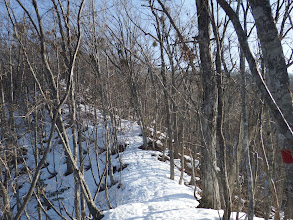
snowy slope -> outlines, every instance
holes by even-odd
[[[187,186],[178,184],[180,173],[177,169],[175,173],[176,177],[175,181],[169,179],[169,164],[158,160],[158,156],[161,152],[151,151],[145,151],[137,148],[142,144],[142,137],[138,135],[141,133],[138,125],[134,123],[125,122],[124,126],[130,126],[127,132],[123,138],[129,145],[125,151],[120,155],[124,164],[129,164],[119,175],[123,186],[119,189],[119,193],[115,193],[116,197],[115,202],[116,208],[109,210],[104,210],[105,217],[103,219],[119,220],[128,219],[130,220],[147,219],[219,219],[224,215],[222,211],[208,209],[196,208],[199,203],[195,199],[193,195],[193,189]],[[245,214],[240,214],[241,219],[245,219]],[[234,218],[237,215],[233,213]],[[185,178],[189,178],[187,175]]]
[[[120,168],[120,161],[126,168],[119,172],[115,172],[114,177],[117,184],[108,186],[109,196],[109,200],[113,209],[109,209],[104,190],[98,193],[95,200],[96,205],[104,212],[104,220],[143,219],[219,219],[223,216],[223,211],[196,208],[199,204],[193,196],[194,188],[184,185],[178,185],[180,172],[176,167],[175,170],[175,181],[169,179],[170,167],[168,162],[162,162],[157,159],[162,152],[154,151],[147,151],[139,149],[143,142],[141,135],[141,129],[137,123],[121,119],[118,131],[118,142],[121,144],[127,144],[127,148],[117,156],[116,154],[112,156],[113,167]],[[60,211],[64,216],[68,217],[64,211],[63,204],[69,214],[74,215],[74,188],[73,173],[65,177],[66,168],[64,151],[56,134],[51,152],[47,159],[48,165],[42,169],[40,181],[48,198]],[[84,176],[93,198],[97,191],[97,183],[99,183],[99,175],[104,169],[106,162],[106,153],[102,150],[96,158],[97,145],[99,150],[105,148],[104,127],[102,123],[101,115],[99,111],[94,118],[83,119],[83,123],[88,129],[83,132],[84,139],[82,143],[83,148],[88,153],[83,155],[84,165],[91,168],[86,169]],[[38,219],[36,210],[38,206],[36,200],[33,198],[28,206],[27,213],[32,219]],[[61,219],[54,210],[41,198],[44,206],[50,219]],[[25,195],[30,184],[28,180],[23,180],[23,186],[20,192],[21,196]],[[67,130],[70,141],[70,146],[73,150],[72,141],[72,131],[70,127]],[[33,167],[34,160],[31,156],[27,162],[29,166]],[[184,182],[190,182],[190,176],[184,175]],[[246,214],[240,214],[241,219],[245,219]],[[111,130],[110,124],[107,128]],[[109,178],[107,183],[111,183]]]

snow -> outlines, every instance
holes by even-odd
[[[116,198],[115,208],[103,211],[105,217],[102,219],[120,220],[159,219],[178,219],[182,220],[187,219],[199,220],[212,219],[221,219],[223,212],[222,210],[214,210],[210,209],[196,208],[199,203],[193,196],[194,188],[187,186],[178,184],[180,172],[177,168],[175,171],[175,181],[169,178],[169,162],[162,162],[158,160],[159,152],[153,151],[146,151],[138,149],[142,142],[141,132],[137,124],[131,124],[124,122],[124,127],[132,126],[124,136],[125,140],[129,145],[126,150],[120,154],[123,164],[128,164],[127,168],[122,171],[120,175],[122,185],[119,194],[120,198]],[[187,182],[191,179],[186,174],[183,179]],[[240,219],[245,219],[246,215],[240,212]],[[231,216],[235,217],[236,213]],[[114,194],[117,196],[117,192]]]
[[[121,197],[118,205],[115,209],[104,211],[105,216],[104,219],[173,219],[175,213],[185,215],[192,209],[196,207],[198,203],[193,196],[193,188],[188,187],[177,184],[179,180],[177,177],[175,181],[169,179],[169,164],[158,160],[158,152],[152,151],[144,151],[137,148],[141,143],[137,142],[138,137],[133,137],[135,144],[129,146],[127,150],[122,153],[121,157],[124,164],[128,164],[128,167],[122,171],[122,178]],[[177,169],[176,176],[179,177],[180,173]]]
[[[119,170],[120,162],[127,167],[120,172],[115,172],[114,177],[117,182],[115,185],[108,185],[110,202],[113,209],[109,209],[108,203],[105,198],[105,191],[98,193],[95,202],[98,208],[102,210],[104,215],[104,220],[116,220],[163,219],[191,219],[195,220],[216,219],[221,219],[224,211],[199,208],[197,208],[199,203],[194,197],[194,187],[186,184],[179,185],[180,169],[181,165],[179,160],[176,160],[175,175],[175,180],[170,180],[170,166],[168,161],[164,162],[158,160],[162,153],[157,151],[149,151],[138,149],[143,143],[140,126],[135,122],[121,119],[118,131],[118,144],[127,144],[126,150],[117,155],[112,156],[113,165]],[[61,199],[66,208],[69,213],[73,213],[74,201],[74,187],[73,174],[65,177],[66,167],[63,147],[58,143],[59,139],[55,134],[52,151],[47,159],[49,163],[48,167],[42,169],[41,178],[44,184],[44,188],[49,196],[49,199],[54,203],[56,207],[60,206],[59,198]],[[87,170],[84,175],[93,197],[97,190],[97,183],[99,183],[99,173],[103,171],[106,159],[105,152],[99,152],[99,158],[96,157],[97,150],[96,145],[101,149],[105,148],[104,126],[102,124],[101,113],[97,112],[98,119],[89,118],[82,120],[88,129],[84,131],[83,136],[88,143],[83,141],[83,148],[90,153],[83,155],[85,165],[91,165],[91,169]],[[33,198],[29,204],[28,215],[33,218],[37,218],[35,208],[36,210],[37,204]],[[30,184],[28,180],[23,180],[24,187],[21,190],[21,196],[25,195]],[[51,208],[47,212],[51,218],[60,219]],[[185,174],[183,182],[188,183],[191,177]],[[196,187],[196,197],[200,199],[200,189]],[[34,161],[32,157],[28,160],[28,165],[33,166]],[[67,128],[67,133],[70,138],[72,137],[71,128]],[[246,215],[241,212],[240,219],[245,219]],[[49,178],[54,172],[58,173],[55,177]],[[72,140],[70,140],[70,146],[73,150]],[[185,156],[186,160],[193,158]],[[61,192],[53,196],[54,192]],[[111,124],[107,127],[111,130]],[[96,166],[100,163],[100,169]],[[195,160],[197,166],[199,162]],[[109,178],[107,183],[111,183]],[[96,139],[96,143],[92,142]],[[61,212],[65,215],[64,211]]]

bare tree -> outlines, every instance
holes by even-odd
[[[224,203],[223,201],[224,209],[224,214],[223,219],[230,219],[231,211],[231,195],[228,178],[227,171],[227,158],[226,154],[227,150],[223,131],[224,103],[224,87],[223,78],[224,76],[221,65],[223,59],[221,58],[222,54],[223,46],[223,41],[225,33],[228,23],[229,22],[225,19],[222,37],[220,39],[219,26],[220,26],[218,20],[216,24],[215,16],[216,16],[214,9],[213,1],[211,1],[211,21],[212,27],[216,42],[216,54],[215,63],[216,67],[217,97],[217,102],[218,106],[217,113],[217,118],[216,129],[218,142],[220,150],[219,155],[219,163],[221,171],[220,172],[220,179],[223,190]]]
[[[292,148],[293,136],[292,127],[293,117],[292,96],[290,92],[288,74],[283,52],[277,29],[272,16],[270,1],[249,1],[251,5],[253,14],[256,24],[258,36],[260,41],[265,63],[267,74],[267,82],[265,82],[256,64],[256,62],[250,50],[247,40],[247,38],[240,24],[238,16],[236,14],[226,1],[222,0],[217,0],[230,18],[236,31],[239,41],[241,47],[249,64],[250,70],[254,77],[259,89],[264,97],[266,103],[270,109],[272,114],[277,122],[279,134],[279,143],[283,149],[287,149],[291,151],[291,157],[292,155]],[[291,165],[287,163],[287,171],[288,197],[289,201],[292,201],[292,169],[290,169]]]
[[[217,159],[216,154],[216,114],[218,106],[217,103],[217,96],[216,77],[213,65],[210,41],[210,22],[209,5],[207,0],[197,0],[196,2],[198,18],[198,40],[200,52],[203,91],[202,110],[202,135],[203,141],[201,151],[202,163],[201,167],[202,171],[203,187],[204,194],[201,200],[203,207],[208,207],[218,209],[221,207],[221,202],[220,198],[219,185],[217,175],[215,168],[217,167],[216,163]]]
[[[81,14],[85,1],[81,1],[78,7],[76,40],[74,44],[70,40],[72,36],[70,33],[71,29],[67,19],[64,20],[65,26],[69,38],[68,41],[67,50],[65,44],[62,45],[64,50],[69,51],[68,60],[65,53],[64,57],[67,68],[66,72],[67,76],[66,92],[61,97],[53,71],[50,66],[47,54],[46,42],[43,23],[36,0],[33,0],[32,4],[36,17],[36,22],[31,16],[26,7],[19,1],[16,1],[24,11],[35,30],[37,34],[40,46],[40,54],[45,68],[45,77],[49,86],[50,94],[45,93],[46,87],[40,83],[40,78],[36,73],[28,56],[27,49],[24,45],[22,40],[16,27],[16,22],[13,15],[14,11],[8,5],[7,1],[5,1],[6,8],[11,22],[14,28],[14,32],[21,47],[24,52],[27,63],[37,85],[39,91],[42,95],[45,101],[51,117],[51,129],[46,148],[40,161],[37,165],[29,190],[24,200],[15,217],[15,219],[19,219],[21,215],[32,196],[36,184],[39,178],[41,170],[52,147],[52,142],[56,130],[61,138],[65,151],[68,156],[70,164],[76,172],[83,192],[86,196],[86,199],[90,213],[97,219],[101,218],[102,214],[95,205],[91,196],[87,185],[82,174],[77,167],[76,162],[71,152],[68,139],[63,122],[61,118],[61,109],[68,98],[70,94],[72,87],[75,66],[78,52],[81,40]],[[62,6],[60,5],[63,17],[66,17]],[[54,11],[60,16],[58,10]],[[63,33],[60,25],[61,36]],[[66,41],[63,38],[63,44]]]

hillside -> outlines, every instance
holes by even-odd
[[[84,163],[85,171],[84,177],[92,195],[96,197],[95,201],[99,209],[103,212],[105,220],[156,219],[199,219],[203,220],[212,219],[221,219],[223,212],[222,210],[216,210],[197,208],[199,203],[194,196],[194,186],[189,186],[186,184],[179,185],[180,170],[180,162],[176,161],[177,167],[175,170],[175,180],[170,180],[170,168],[169,161],[163,162],[159,160],[162,153],[158,151],[144,150],[139,148],[143,143],[140,126],[136,122],[120,119],[118,130],[117,140],[119,144],[120,152],[113,152],[111,157],[114,173],[114,184],[108,175],[107,180],[101,174],[105,167],[106,162],[105,139],[105,128],[103,124],[103,118],[99,112],[96,112],[96,119],[93,111],[89,111],[89,107],[84,106],[81,111],[88,111],[83,114],[83,125],[85,128],[83,134]],[[42,187],[43,192],[40,198],[43,205],[43,217],[50,219],[68,219],[74,211],[74,177],[73,173],[67,175],[67,167],[64,153],[62,149],[58,135],[56,134],[53,148],[46,161],[46,166],[43,167],[38,187]],[[26,213],[29,217],[37,218],[38,202],[34,196],[28,206]],[[19,190],[20,196],[25,196],[30,184],[27,179],[21,179],[18,183],[22,186]],[[27,162],[29,168],[34,162],[33,157],[28,157]],[[190,176],[184,174],[184,183],[190,182]],[[241,220],[246,218],[246,214],[240,212],[239,216]],[[200,198],[199,193],[200,189],[196,188],[196,197]],[[72,134],[72,129],[68,127],[67,131],[68,135]],[[108,128],[113,129],[109,123]],[[67,112],[63,118],[67,118]],[[73,143],[69,145],[73,149]],[[233,213],[234,219],[237,213]],[[109,196],[107,201],[106,193]],[[30,148],[27,154],[30,154]]]
[[[111,0],[104,1],[88,0],[3,0],[1,13],[0,52],[0,220],[34,220],[141,219],[220,219],[228,220],[231,211],[244,212],[239,216],[251,220],[255,216],[267,219],[293,219],[293,97],[288,84],[293,88],[293,75],[288,76],[293,63],[292,32],[293,1],[239,1],[217,0],[173,1],[159,0],[139,1]]]
[[[126,147],[124,151],[112,156],[112,161],[113,165],[118,172],[114,172],[114,177],[117,182],[116,184],[108,187],[110,202],[113,209],[109,209],[104,194],[105,190],[98,193],[97,202],[105,215],[103,219],[115,219],[120,220],[125,219],[220,219],[223,213],[222,211],[208,209],[196,208],[199,203],[194,197],[194,189],[192,186],[180,185],[178,184],[180,173],[179,169],[176,169],[175,177],[175,181],[169,179],[169,162],[163,162],[158,159],[163,154],[157,151],[142,150],[138,148],[143,144],[140,127],[137,123],[125,120],[121,120],[121,124],[119,128],[118,142]],[[96,186],[93,182],[93,177],[92,173],[97,173],[97,167],[93,165],[97,162],[92,158],[93,161],[89,161],[92,165],[85,175],[87,181],[91,187],[92,193],[96,192]],[[100,140],[104,139],[103,134],[103,126],[99,124],[91,127],[86,133],[90,133],[97,128]],[[65,200],[69,211],[72,201],[70,201],[73,196],[73,184],[68,191]],[[64,178],[62,174],[56,176],[56,180],[62,177],[64,183],[72,183],[70,176]],[[190,181],[190,176],[185,174],[184,179],[186,183]],[[65,164],[60,166],[59,170],[66,170]],[[246,215],[240,212],[241,219],[245,219]],[[53,210],[50,210],[50,215],[55,216]],[[50,164],[54,165],[56,170],[56,163],[52,161]],[[53,184],[47,179],[48,186]],[[99,140],[99,146],[104,145]],[[120,169],[120,164],[122,164],[123,170]],[[105,159],[102,154],[101,160]],[[101,122],[103,120],[97,119]]]

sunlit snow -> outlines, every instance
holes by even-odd
[[[151,151],[144,151],[137,148],[142,144],[142,137],[139,136],[140,132],[139,126],[135,123],[125,122],[124,126],[132,126],[124,136],[125,140],[129,145],[125,152],[121,153],[123,164],[128,164],[128,167],[122,171],[121,176],[122,186],[116,194],[120,196],[115,199],[115,208],[103,212],[105,216],[103,219],[120,220],[126,219],[130,220],[149,219],[185,219],[192,220],[199,219],[203,220],[208,219],[219,219],[223,216],[223,211],[199,208],[196,208],[199,204],[193,195],[194,188],[184,185],[179,185],[180,170],[176,169],[175,176],[175,180],[170,180],[169,175],[169,163],[159,161],[158,156],[161,152]],[[243,213],[239,213],[240,219],[245,219],[246,215]],[[185,181],[188,182],[191,178],[185,174]],[[233,218],[237,214],[233,213]]]

